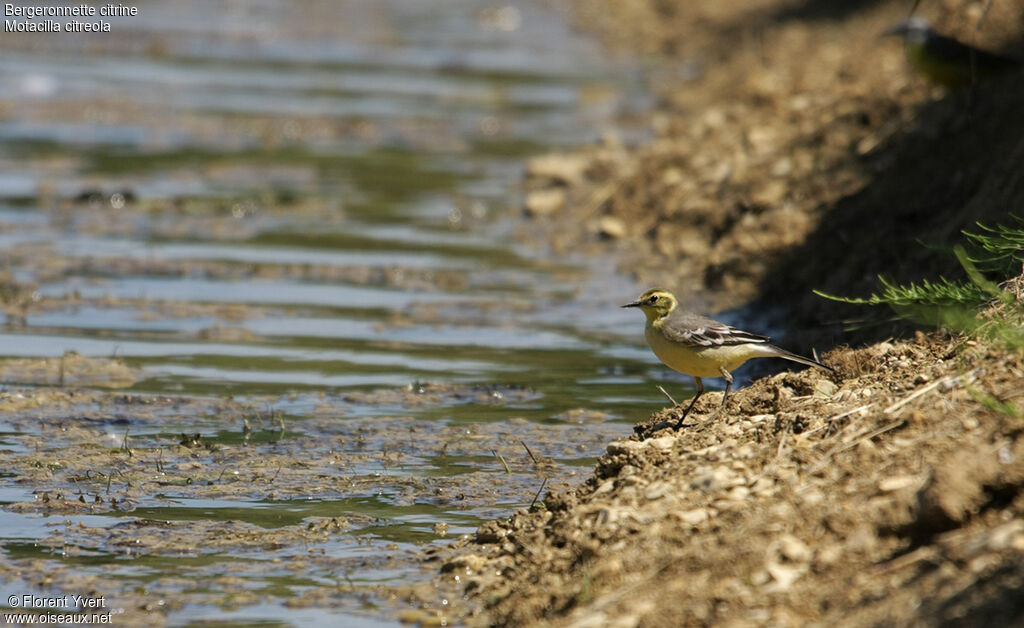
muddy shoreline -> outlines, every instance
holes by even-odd
[[[643,626],[718,625],[1015,625],[1024,619],[1024,443],[1014,411],[1024,403],[1024,363],[1019,352],[889,322],[849,330],[850,323],[889,318],[886,313],[837,305],[810,294],[812,290],[864,296],[876,288],[879,273],[903,281],[959,274],[950,250],[965,227],[1003,222],[1024,197],[1019,162],[1023,93],[1018,74],[992,81],[967,94],[934,87],[908,71],[900,46],[875,35],[904,16],[905,7],[869,5],[840,9],[823,3],[701,2],[678,6],[639,0],[596,11],[576,4],[578,21],[618,46],[651,54],[666,70],[651,143],[626,147],[614,141],[530,161],[526,183],[527,232],[547,234],[553,248],[614,256],[644,283],[667,286],[708,312],[752,302],[768,319],[787,322],[788,344],[803,348],[852,344],[824,355],[840,377],[808,371],[767,376],[731,396],[727,412],[715,421],[698,422],[718,404],[718,393],[701,400],[696,427],[671,429],[678,410],[667,409],[639,422],[630,440],[611,442],[587,481],[572,490],[547,492],[542,505],[484,525],[474,535],[431,557],[445,614],[470,625]],[[1024,9],[993,2],[980,30],[981,2],[921,8],[940,30],[1020,57]]]
[[[1019,398],[1024,361],[976,346],[964,349],[955,339],[922,337],[913,342],[883,343],[856,351],[840,350],[824,357],[840,371],[839,383],[815,372],[784,373],[759,380],[730,398],[725,417],[705,422],[720,402],[720,392],[700,401],[696,427],[673,429],[680,410],[667,409],[638,426],[632,439],[610,443],[589,480],[574,490],[547,493],[543,506],[483,526],[474,537],[451,549],[457,555],[440,558],[440,587],[467,597],[460,609],[470,625],[756,625],[760,624],[927,625],[1012,625],[1022,613],[1019,597],[1024,534],[1019,488],[1024,479],[1024,445],[1018,435],[1018,418],[990,410],[976,401],[978,390],[1002,399]]]
[[[5,542],[0,579],[10,592],[91,594],[108,599],[118,625],[205,622],[319,623],[352,619],[443,625],[599,625],[1006,624],[1019,617],[1024,545],[1020,420],[1005,411],[1021,405],[1021,356],[959,338],[882,324],[849,333],[847,323],[866,315],[811,296],[812,287],[844,295],[869,292],[879,272],[910,280],[955,268],[947,246],[977,219],[994,224],[1021,201],[1019,118],[1024,89],[1010,77],[969,95],[945,93],[908,74],[898,45],[874,36],[902,15],[898,6],[723,0],[681,4],[637,0],[571,9],[580,27],[631,53],[649,55],[659,105],[648,119],[652,140],[632,145],[610,131],[599,144],[528,160],[521,241],[601,262],[584,268],[525,253],[486,228],[507,201],[506,181],[466,173],[508,172],[525,148],[586,136],[566,121],[614,106],[617,86],[587,76],[588,55],[557,47],[551,63],[465,67],[446,52],[398,92],[287,89],[275,83],[284,74],[332,82],[368,71],[329,45],[327,63],[290,63],[201,25],[194,38],[160,30],[108,41],[109,50],[63,40],[98,86],[116,57],[142,65],[116,93],[150,105],[122,107],[105,88],[37,106],[69,76],[62,58],[32,57],[58,81],[14,73],[25,92],[0,105],[5,121],[28,138],[3,156],[24,191],[2,210],[5,255],[0,288],[12,353],[0,364]],[[789,330],[780,343],[799,351],[849,345],[824,355],[840,377],[765,364],[773,375],[737,390],[720,420],[706,422],[721,393],[708,393],[685,430],[675,431],[673,409],[652,415],[660,372],[612,326],[630,280],[607,270],[611,259],[642,283],[669,286],[699,310],[713,312],[750,303],[744,328]],[[498,37],[519,38],[520,53],[572,41],[567,30],[530,29],[551,16],[505,9],[446,15],[440,31],[412,3],[374,3],[369,30],[344,34],[387,62],[369,73],[406,85],[405,51],[470,38],[466,59]],[[307,51],[313,36],[336,44],[338,31],[363,24],[348,3],[323,3],[323,16],[271,2],[259,10],[268,33],[286,34],[268,52]],[[984,33],[992,47],[1012,51],[1022,10],[994,2]],[[981,3],[931,16],[944,30],[970,39]],[[338,119],[354,98],[400,105],[398,118]],[[159,79],[168,69],[185,77],[165,102]],[[220,19],[215,5],[193,1],[194,15]],[[5,40],[16,55],[45,45]],[[63,144],[69,121],[87,133]]]

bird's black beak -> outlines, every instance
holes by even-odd
[[[635,307],[639,307],[642,303],[638,300],[623,305],[620,307],[624,308]]]

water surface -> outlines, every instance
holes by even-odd
[[[12,404],[0,418],[7,482],[0,484],[6,590],[17,595],[32,587],[32,569],[55,569],[48,592],[93,585],[124,605],[140,603],[173,626],[202,621],[301,625],[324,619],[392,623],[397,609],[419,604],[413,595],[388,596],[388,586],[408,591],[431,575],[417,566],[415,553],[533,502],[546,482],[576,482],[609,440],[629,433],[631,424],[663,404],[652,383],[666,376],[639,342],[642,319],[616,307],[639,289],[607,260],[565,259],[514,237],[523,156],[596,140],[623,113],[646,105],[638,71],[572,30],[566,17],[534,1],[497,6],[474,0],[415,3],[396,1],[139,2],[140,17],[111,20],[114,35],[5,36],[0,64],[0,240],[7,325],[0,336],[0,355],[7,359],[116,358],[128,371],[123,397],[97,392],[25,408]],[[14,396],[25,386],[66,389],[76,381],[61,365],[60,378],[8,367],[3,381]],[[90,504],[88,513],[67,510],[76,502]],[[203,545],[228,535],[238,543]]]

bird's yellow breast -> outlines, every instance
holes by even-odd
[[[705,348],[692,348],[667,338],[661,329],[659,320],[647,324],[645,328],[645,339],[652,350],[661,361],[672,369],[685,374],[700,377],[721,377],[720,367],[728,371],[734,370],[751,358],[760,355],[758,351],[749,345],[714,346]]]

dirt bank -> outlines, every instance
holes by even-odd
[[[652,118],[653,140],[641,146],[623,147],[612,142],[558,160],[547,157],[531,164],[526,207],[557,248],[619,254],[623,268],[636,274],[643,283],[665,285],[694,301],[699,309],[714,311],[754,301],[805,332],[789,339],[797,348],[887,337],[888,327],[851,337],[842,324],[865,314],[821,300],[810,292],[815,288],[838,294],[866,295],[876,288],[879,273],[904,281],[960,272],[949,249],[974,222],[1004,223],[1023,198],[1022,155],[1024,84],[1016,73],[953,93],[933,86],[910,70],[899,42],[878,35],[904,16],[908,7],[886,3],[781,2],[777,0],[668,3],[640,0],[578,11],[580,22],[604,33],[611,42],[657,54],[652,84],[662,101]],[[974,29],[985,2],[951,2],[921,10],[939,29],[990,49],[1024,55],[1024,5],[994,1],[979,32]]]
[[[440,566],[447,585],[470,595],[470,623],[520,625],[546,620],[556,625],[796,625],[838,623],[842,625],[1009,625],[1024,613],[1024,601],[1017,593],[1024,582],[1024,440],[1020,435],[1020,418],[988,408],[982,398],[1022,401],[1023,360],[978,346],[960,347],[954,340],[920,338],[914,342],[884,343],[856,351],[839,351],[825,358],[840,369],[841,385],[817,372],[785,373],[762,379],[733,396],[722,418],[702,423],[720,400],[720,393],[709,394],[693,427],[673,430],[679,410],[665,410],[638,427],[632,440],[611,442],[590,479],[576,490],[547,495],[544,507],[486,525]]]
[[[908,330],[888,323],[849,333],[845,322],[884,314],[837,305],[811,295],[811,289],[864,296],[876,288],[879,273],[905,281],[959,272],[949,249],[974,222],[1001,223],[1024,202],[1023,83],[1013,74],[952,94],[908,72],[900,45],[876,35],[904,16],[908,6],[879,3],[732,1],[677,3],[638,0],[576,11],[581,24],[604,33],[611,43],[654,55],[661,105],[652,118],[653,140],[632,148],[610,141],[567,156],[548,156],[530,163],[526,204],[535,228],[550,235],[554,247],[615,255],[645,283],[665,285],[710,311],[754,301],[759,309],[787,319],[792,347],[855,345],[826,355],[839,377],[808,371],[762,378],[734,395],[722,415],[707,422],[721,395],[707,395],[687,428],[672,429],[678,411],[668,409],[637,426],[634,439],[611,443],[590,479],[575,490],[549,493],[541,506],[483,526],[476,535],[435,556],[445,612],[473,624],[606,626],[753,625],[1012,625],[1024,620],[1024,453],[1020,409],[1024,404],[1024,363],[1020,354],[939,333],[884,340]],[[947,2],[921,9],[941,30],[990,49],[1020,52],[1024,7],[996,0],[977,31],[985,2]]]

